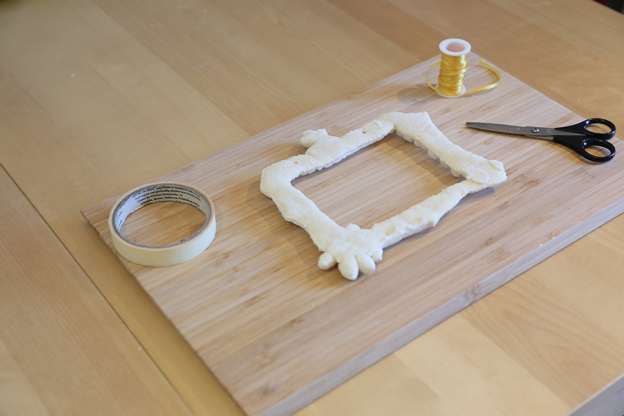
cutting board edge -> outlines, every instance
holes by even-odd
[[[239,407],[249,416],[287,416],[302,409],[378,362],[390,355],[422,335],[511,281],[520,275],[616,217],[624,213],[624,197],[588,220],[578,224],[545,244],[541,247],[492,274],[475,285],[460,293],[446,303],[424,315],[390,336],[375,347],[367,350],[286,398],[265,410],[260,410],[246,406],[231,396]]]

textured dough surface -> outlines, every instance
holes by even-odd
[[[284,218],[306,230],[322,254],[317,265],[322,269],[329,269],[337,264],[341,274],[349,280],[356,280],[360,272],[367,274],[374,272],[376,262],[382,259],[383,249],[407,237],[433,226],[466,195],[491,187],[506,180],[506,173],[501,162],[487,159],[469,152],[454,144],[437,129],[427,113],[384,113],[377,119],[340,137],[329,136],[324,129],[304,132],[300,143],[308,149],[305,154],[292,157],[269,166],[262,171],[261,191],[274,201]],[[292,186],[291,182],[298,177],[329,167],[361,149],[380,140],[393,132],[427,151],[430,157],[439,161],[445,167],[450,168],[453,175],[462,176],[465,180],[449,187],[400,213],[382,222],[373,225],[371,229],[361,229],[354,223],[342,228],[325,214],[301,192]]]

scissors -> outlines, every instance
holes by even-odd
[[[472,122],[467,122],[466,126],[472,128],[499,133],[521,135],[528,137],[553,141],[568,147],[586,159],[596,162],[606,162],[610,160],[614,157],[616,150],[613,144],[607,141],[615,135],[616,129],[615,125],[611,121],[601,118],[591,118],[573,125],[554,128],[547,128],[527,126],[525,127],[499,124]],[[586,149],[589,147],[605,148],[610,154],[603,156],[597,156],[590,153]],[[592,126],[599,128],[602,126],[609,128],[608,132],[604,129],[605,132],[599,133],[587,129]]]

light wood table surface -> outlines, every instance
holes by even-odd
[[[624,16],[589,0],[438,0],[315,0],[132,0],[0,0],[0,218],[0,415],[240,415],[240,411],[183,340],[81,216],[79,210],[353,92],[438,54],[438,42],[451,36],[468,40],[479,55],[583,116],[607,118],[624,127]],[[624,408],[624,219],[621,215],[507,284],[300,411],[299,415],[510,415],[623,414]]]

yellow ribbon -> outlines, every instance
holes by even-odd
[[[450,96],[460,96],[462,91],[464,76],[467,70],[467,64],[466,55],[457,56],[453,56],[442,54],[441,61],[431,66],[427,72],[426,77],[428,85],[435,91],[443,95]],[[492,66],[480,60],[479,64],[492,71],[496,76],[497,82],[470,91],[464,94],[471,94],[487,90],[492,89],[499,84],[501,77],[499,72]],[[431,84],[428,77],[429,70],[436,66],[440,66],[440,73],[438,79],[438,88]]]

